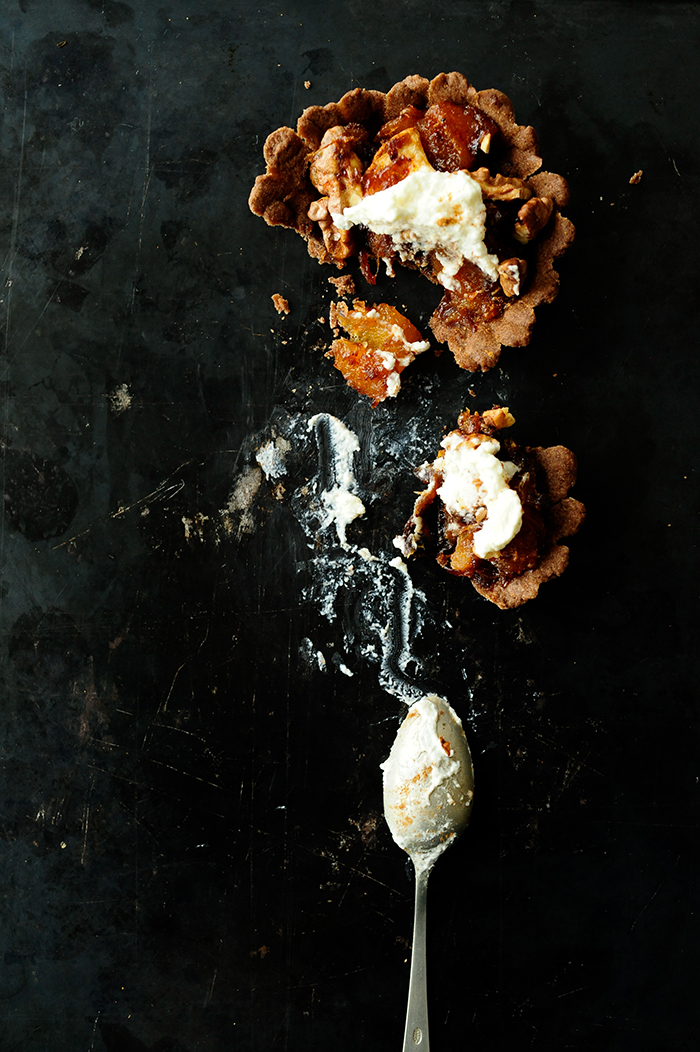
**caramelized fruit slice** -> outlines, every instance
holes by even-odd
[[[496,579],[506,582],[537,566],[540,553],[540,546],[544,538],[544,524],[537,507],[527,504],[521,495],[523,502],[523,523],[517,535],[498,555],[489,560],[479,559],[474,550],[475,537],[479,528],[479,523],[454,523],[454,549],[440,552],[437,557],[438,563],[453,574],[471,578],[478,576],[487,581]]]
[[[381,303],[369,308],[362,300],[355,300],[351,311],[344,302],[334,306],[331,313],[332,324],[338,323],[347,331],[351,339],[342,338],[334,340],[326,356],[333,359],[335,367],[341,372],[350,387],[371,399],[374,407],[388,397],[395,397],[400,387],[400,375],[416,356],[430,347],[413,324],[391,305]]]
[[[364,174],[362,184],[365,195],[371,195],[392,186],[406,178],[412,172],[424,167],[431,167],[423,147],[418,129],[414,126],[406,128],[392,136],[379,149]]]
[[[469,105],[462,106],[446,101],[431,105],[417,124],[426,154],[432,165],[439,171],[455,171],[472,167],[479,153],[488,153],[494,140],[498,135],[498,126],[485,113]]]
[[[417,125],[421,118],[425,115],[425,111],[412,106],[408,106],[403,109],[398,116],[389,121],[381,127],[378,133],[378,138],[383,141],[387,140],[399,132]]]

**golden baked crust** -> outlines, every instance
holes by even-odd
[[[357,241],[353,232],[335,231],[328,209],[329,195],[318,190],[310,178],[310,167],[317,163],[316,184],[325,186],[322,156],[325,150],[342,179],[337,184],[351,201],[360,173],[348,163],[349,153],[363,157],[362,166],[376,154],[380,129],[412,109],[420,116],[437,104],[472,108],[487,125],[496,127],[499,144],[494,154],[482,155],[467,170],[482,183],[483,196],[493,211],[500,209],[513,219],[517,213],[513,258],[503,260],[504,278],[499,286],[485,287],[478,310],[468,303],[461,286],[456,292],[447,291],[429,323],[437,339],[448,344],[461,368],[482,372],[496,365],[502,346],[522,347],[530,342],[537,305],[554,300],[560,283],[553,261],[564,252],[575,236],[573,224],[560,213],[568,201],[568,187],[563,177],[541,170],[537,136],[533,128],[516,124],[511,100],[496,88],[478,92],[461,73],[442,73],[430,81],[415,74],[396,84],[386,93],[358,88],[347,93],[337,102],[305,108],[295,128],[280,128],[267,138],[264,149],[266,173],[257,177],[249,199],[251,210],[271,225],[289,226],[306,239],[310,256],[343,269],[348,258],[359,255],[364,275],[372,280],[367,263],[367,254],[394,263],[380,237]],[[407,262],[420,270],[435,283],[440,269],[422,258]],[[502,195],[502,184],[510,180],[511,192]],[[515,286],[505,273],[515,274]]]
[[[576,481],[576,456],[565,446],[522,448],[500,438],[499,431],[515,422],[508,410],[495,407],[483,414],[461,413],[458,429],[449,436],[478,442],[484,438],[498,437],[505,458],[518,468],[509,485],[520,497],[523,513],[522,526],[509,543],[493,558],[481,559],[475,554],[474,541],[486,512],[478,509],[464,518],[446,509],[441,499],[440,488],[445,478],[441,452],[434,462],[422,465],[416,473],[427,488],[417,496],[412,515],[398,544],[406,559],[429,547],[435,550],[438,563],[450,573],[468,578],[479,593],[502,609],[515,609],[536,596],[542,583],[562,574],[568,564],[569,550],[560,540],[576,533],[585,518],[585,509],[582,503],[567,494]],[[430,525],[424,517],[428,509],[432,509],[434,522]]]

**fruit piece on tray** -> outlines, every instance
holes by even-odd
[[[520,447],[499,434],[515,422],[508,408],[495,407],[481,414],[464,411],[458,419],[458,428],[447,435],[435,460],[422,465],[415,472],[426,487],[418,496],[402,537],[394,541],[406,559],[422,549],[434,548],[438,564],[452,574],[467,577],[479,593],[503,609],[514,608],[535,597],[542,582],[562,574],[568,563],[569,549],[559,541],[576,533],[586,515],[583,504],[567,495],[576,478],[576,456],[565,447]]]
[[[386,93],[358,88],[346,93],[337,103],[306,108],[294,129],[283,127],[270,134],[264,146],[266,173],[257,177],[249,199],[250,208],[269,224],[291,227],[305,238],[311,256],[342,269],[354,258],[371,285],[381,264],[393,275],[396,263],[417,270],[444,290],[430,323],[436,338],[450,347],[459,365],[471,371],[487,370],[497,363],[502,346],[522,347],[530,342],[536,307],[555,298],[560,281],[552,263],[574,239],[574,225],[560,213],[568,200],[568,187],[563,177],[541,170],[537,136],[533,128],[516,124],[511,101],[496,88],[478,92],[461,73],[440,74],[432,80],[410,75]]]
[[[338,325],[346,330],[351,339],[339,338],[334,340],[326,356],[333,359],[335,367],[341,372],[350,387],[371,399],[373,406],[398,394],[401,384],[400,375],[419,353],[429,349],[430,345],[411,322],[391,305],[381,303],[368,307],[363,301],[356,299],[351,310],[343,301],[331,304],[330,323],[337,331]]]

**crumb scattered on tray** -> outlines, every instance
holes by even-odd
[[[110,406],[115,415],[119,415],[131,407],[132,403],[132,397],[128,384],[124,383],[117,386],[109,396]]]
[[[629,180],[629,184],[635,185],[639,183],[642,179],[643,171],[641,170],[636,171]]]
[[[337,277],[332,276],[328,278],[329,283],[335,286],[338,295],[350,297],[356,295],[356,286],[353,278],[349,275],[342,275]]]
[[[288,300],[279,293],[274,293],[271,297],[276,310],[280,314],[288,314],[290,311],[290,306]]]

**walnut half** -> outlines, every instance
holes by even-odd
[[[549,220],[554,209],[554,201],[549,197],[533,197],[520,208],[514,228],[514,238],[524,245],[533,240],[544,227]]]
[[[532,197],[532,191],[524,180],[513,176],[504,176],[499,173],[492,175],[485,166],[469,172],[469,175],[479,183],[484,199],[502,201],[521,200],[526,201]]]
[[[523,259],[513,257],[500,263],[498,268],[500,284],[504,294],[508,297],[519,296],[521,291],[522,285],[527,269],[527,262]]]

